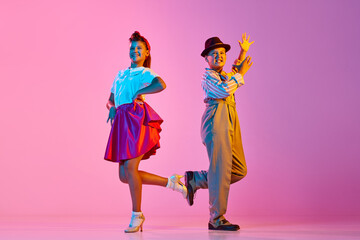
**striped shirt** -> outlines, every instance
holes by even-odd
[[[226,75],[226,77],[220,74],[214,70],[207,68],[204,74],[203,73],[202,85],[205,95],[205,99],[209,98],[218,99],[222,99],[230,96],[234,94],[237,89],[241,86],[244,85],[244,81],[242,75],[238,73],[233,72]]]

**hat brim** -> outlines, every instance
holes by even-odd
[[[208,53],[209,52],[214,49],[216,48],[220,48],[221,47],[225,48],[226,52],[230,50],[231,46],[228,44],[218,43],[220,44],[216,44],[209,47],[203,50],[201,54],[202,57],[205,57]]]

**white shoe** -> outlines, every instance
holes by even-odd
[[[145,218],[143,214],[142,213],[138,214],[134,214],[133,212],[130,223],[128,228],[124,230],[126,234],[127,233],[131,233],[138,232],[140,228],[141,233],[143,229],[143,224],[145,220]]]
[[[183,176],[175,174],[168,178],[168,183],[166,187],[173,189],[173,190],[181,193],[184,198],[186,198],[188,192],[186,187],[180,180]]]

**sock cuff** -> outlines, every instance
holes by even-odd
[[[169,179],[171,178],[168,178],[168,182],[167,183],[166,188],[171,188],[173,184],[171,180]]]

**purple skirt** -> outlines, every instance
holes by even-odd
[[[151,155],[155,155],[157,149],[161,147],[159,142],[161,129],[160,125],[163,121],[159,115],[146,103],[133,102],[133,103],[120,105],[117,109],[107,145],[104,159],[115,162],[120,162],[126,160],[135,158],[144,155],[142,159],[148,159]]]

